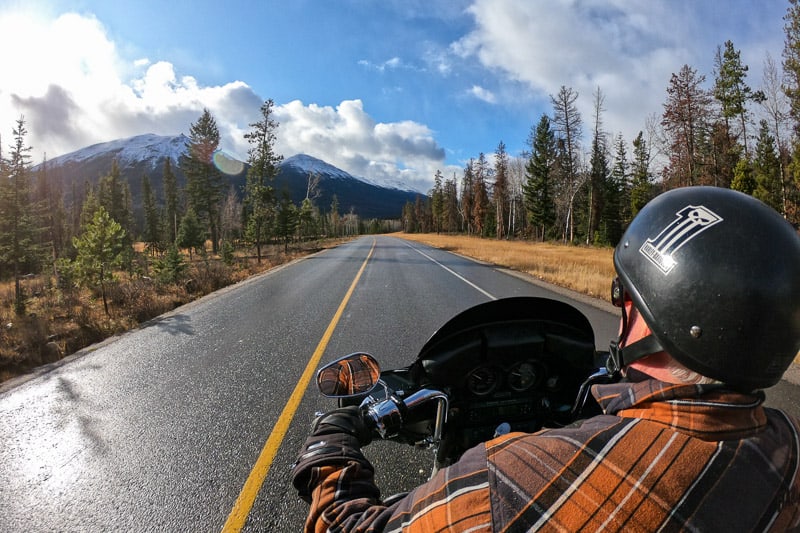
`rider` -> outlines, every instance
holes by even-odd
[[[612,344],[608,369],[622,375],[620,382],[593,386],[592,393],[605,413],[564,428],[506,435],[470,449],[457,462],[389,507],[382,505],[373,478],[373,467],[359,451],[372,437],[354,408],[338,409],[318,418],[293,471],[294,486],[311,506],[306,531],[481,531],[576,530],[639,531],[782,531],[800,529],[800,421],[780,411],[763,407],[764,389],[777,383],[800,349],[800,239],[794,229],[770,208],[749,196],[722,188],[692,187],[669,191],[652,200],[633,220],[613,254],[618,277],[612,288],[612,300],[623,309],[619,340]]]

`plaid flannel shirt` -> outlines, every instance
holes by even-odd
[[[370,470],[355,462],[345,466],[319,467],[315,473],[317,483],[305,531],[408,531],[429,533],[439,531],[784,531],[800,529],[800,423],[783,412],[762,407],[763,394],[740,395],[712,385],[673,385],[651,380],[595,386],[592,392],[606,413],[567,428],[543,430],[535,434],[512,433],[469,450],[458,463],[446,469],[389,508],[380,503]]]

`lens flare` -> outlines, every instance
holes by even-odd
[[[217,169],[226,174],[231,175],[236,175],[241,173],[244,169],[244,163],[235,158],[222,150],[218,150],[214,152],[212,159]]]

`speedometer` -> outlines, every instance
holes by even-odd
[[[508,383],[511,388],[519,392],[527,390],[538,382],[540,374],[539,368],[532,362],[521,362],[514,366],[509,373],[508,378]]]
[[[496,389],[498,382],[498,372],[493,368],[484,366],[474,369],[467,377],[467,387],[470,392],[478,396],[484,396],[490,394]]]

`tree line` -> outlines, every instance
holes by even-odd
[[[616,245],[628,223],[648,201],[661,192],[678,186],[707,185],[731,188],[752,195],[774,208],[796,227],[800,224],[800,12],[797,0],[791,0],[784,18],[785,42],[780,67],[770,55],[765,56],[761,86],[755,90],[748,79],[749,66],[742,62],[741,53],[730,39],[716,48],[713,72],[711,79],[685,64],[669,79],[662,114],[646,117],[645,126],[629,145],[620,133],[613,136],[603,126],[604,94],[599,86],[591,96],[593,113],[586,121],[575,106],[580,95],[566,85],[550,97],[552,112],[543,114],[530,131],[523,154],[509,157],[501,140],[490,159],[483,153],[469,160],[460,176],[445,177],[437,170],[429,197],[404,206],[401,225],[408,232],[458,232],[499,239],[512,237],[600,245]]]
[[[186,269],[183,251],[188,252],[190,262],[197,253],[205,258],[209,241],[212,254],[231,264],[237,249],[246,247],[261,264],[263,246],[278,243],[287,248],[292,241],[387,230],[379,221],[364,222],[354,213],[340,214],[336,196],[325,213],[315,204],[319,177],[309,174],[306,197],[296,206],[286,191],[277,191],[274,185],[283,157],[275,152],[278,124],[274,117],[274,103],[270,98],[261,105],[260,116],[244,136],[249,144],[245,190],[235,191],[213,160],[219,156],[220,135],[215,119],[207,108],[190,127],[186,154],[177,163],[185,178],[185,186],[180,186],[170,158],[166,158],[160,178],[164,198],[157,198],[151,176],[142,175],[141,221],[134,220],[130,183],[123,179],[116,159],[94,187],[87,179],[83,191],[71,190],[72,204],[65,203],[65,184],[49,175],[46,159],[34,172],[26,139],[28,133],[24,117],[18,118],[12,131],[13,139],[7,158],[0,148],[0,280],[14,280],[16,312],[25,311],[21,282],[24,277],[48,271],[62,284],[86,285],[100,292],[107,315],[106,286],[118,270],[167,282],[176,282]],[[144,249],[136,250],[135,243],[144,243]]]

